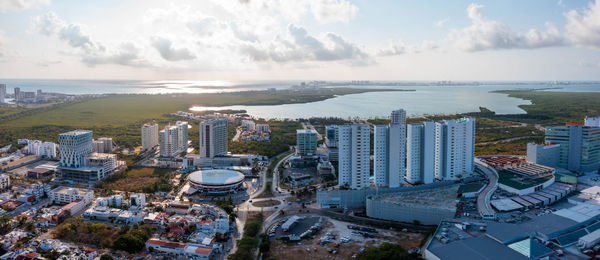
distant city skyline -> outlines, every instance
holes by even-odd
[[[111,79],[153,80],[170,79],[213,80],[506,80],[600,80],[600,0],[590,1],[452,1],[365,1],[328,0],[284,1],[255,0],[203,1],[179,0],[167,2],[155,0],[141,1],[123,1],[111,0],[98,2],[38,0],[0,1],[0,78]]]

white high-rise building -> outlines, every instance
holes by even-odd
[[[6,85],[4,84],[0,84],[0,104],[3,103],[5,103],[6,93]]]
[[[55,158],[56,156],[56,144],[51,142],[44,142],[37,140],[28,140],[28,152],[39,157],[51,158]]]
[[[167,126],[159,132],[159,136],[160,154],[161,157],[174,157],[181,152],[179,140],[179,134],[180,132],[178,126]]]
[[[586,116],[584,126],[596,127],[600,127],[600,116]]]
[[[407,144],[406,148],[407,152],[407,162],[406,181],[412,184],[417,184],[421,183],[428,184],[434,182],[435,150],[435,122],[424,122],[420,124],[409,124],[407,127]]]
[[[392,188],[402,186],[404,182],[404,176],[406,168],[405,166],[406,150],[406,112],[402,109],[393,111],[391,115],[391,121],[389,127],[389,160],[389,168],[388,172],[389,176],[389,187]]]
[[[391,121],[389,125],[380,125],[376,126],[375,131],[375,177],[377,186],[387,186],[392,188],[402,186],[404,182],[404,177],[406,169],[405,165],[406,151],[406,114],[403,108],[392,112],[390,117]]]
[[[93,136],[92,131],[86,130],[76,130],[60,134],[59,134],[58,138],[60,161],[60,167],[75,168],[84,167],[86,164],[86,156],[93,152]]]
[[[179,140],[178,139],[180,150],[185,151],[187,151],[188,143],[188,131],[189,129],[188,122],[184,121],[177,121],[176,124],[179,130],[179,132],[178,136]]]
[[[228,141],[227,120],[222,118],[218,118],[216,119],[211,119],[203,121],[199,124],[199,128],[200,156],[206,158],[213,158],[217,156],[227,155],[228,145]]]
[[[463,118],[458,120],[446,120],[435,123],[435,177],[439,180],[454,180],[459,175],[466,173],[472,173],[474,169],[475,118]]]
[[[57,147],[56,143],[50,142],[43,142],[40,148],[39,152],[39,156],[45,157],[48,158],[56,158],[57,154]]]
[[[142,141],[141,139],[142,146],[142,150],[145,151],[149,150],[157,146],[158,144],[158,132],[159,134],[158,128],[158,124],[154,123],[147,123],[142,126]]]
[[[113,143],[112,138],[103,137],[98,139],[93,142],[94,150],[94,152],[101,153],[111,153],[113,149]]]
[[[346,186],[352,189],[362,189],[368,187],[370,184],[369,178],[370,172],[370,129],[369,125],[363,124],[355,124],[353,125],[348,125],[338,126],[339,136],[339,172],[338,176],[339,186]]]
[[[188,123],[183,121],[177,121],[175,126],[167,126],[162,130],[158,134],[159,138],[160,154],[161,157],[174,157],[183,152],[187,151],[188,137]],[[148,136],[151,137],[153,133],[152,134],[152,130],[153,126],[148,126]],[[149,143],[154,140],[148,140]],[[144,131],[144,126],[141,130]]]
[[[317,134],[316,130],[312,129],[298,129],[297,132],[297,154],[302,155],[314,154],[316,152],[317,146]]]
[[[389,185],[389,176],[388,171],[389,167],[388,162],[389,149],[388,145],[389,141],[389,127],[386,125],[376,125],[374,131],[374,167],[375,185],[379,187],[384,187]]]

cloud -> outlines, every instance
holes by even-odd
[[[81,61],[89,66],[93,66],[103,64],[115,64],[134,67],[152,67],[151,63],[147,60],[141,57],[140,53],[142,49],[130,42],[120,43],[120,45],[114,49],[108,50],[105,49],[94,52],[89,52],[84,54]]]
[[[581,14],[575,10],[572,10],[565,14],[567,20],[566,29],[566,34],[575,46],[586,47],[600,50],[600,0],[596,0],[596,3],[590,3],[587,8],[584,9]]]
[[[432,51],[437,49],[440,47],[433,41],[424,41],[419,45],[407,45],[400,41],[391,41],[387,47],[378,50],[377,53],[378,56],[393,56],[405,54],[415,54],[428,51]]]
[[[201,36],[211,36],[214,34],[227,28],[227,24],[220,21],[213,17],[205,17],[195,21],[187,23],[187,27],[192,31]]]
[[[193,54],[186,48],[181,48],[177,49],[173,47],[172,41],[168,39],[160,37],[153,37],[151,40],[151,44],[160,54],[162,58],[169,61],[173,61],[188,60],[195,59],[196,56]]]
[[[546,23],[547,31],[539,31],[535,29],[531,29],[525,34],[521,34],[513,33],[508,26],[498,22],[487,20],[483,14],[484,6],[472,3],[467,9],[468,16],[471,21],[471,25],[465,28],[458,30],[453,30],[448,37],[449,41],[453,42],[456,47],[462,50],[470,52],[487,50],[504,49],[526,49],[559,46],[565,45],[564,38],[556,26],[548,22]]]
[[[435,21],[435,26],[438,27],[444,27],[444,25],[450,20],[447,18],[440,20],[436,22]]]
[[[34,18],[33,26],[40,33],[47,36],[58,35],[59,39],[67,42],[71,46],[77,48],[91,49],[96,47],[95,43],[91,41],[90,36],[85,33],[84,32],[81,25],[67,22],[61,19],[53,12],[49,12],[45,14]]]
[[[310,5],[311,12],[317,21],[321,23],[325,23],[342,22],[346,23],[355,17],[358,13],[358,7],[344,0],[313,0]]]
[[[36,7],[44,5],[49,5],[51,1],[49,0],[1,0],[0,3],[0,12],[4,12],[19,11]]]
[[[61,20],[54,12],[49,12],[33,19],[33,27],[40,33],[47,36],[51,36],[57,32],[65,26],[65,21]]]
[[[77,54],[81,57],[81,62],[89,66],[95,66],[101,64],[115,64],[138,67],[145,67],[150,66],[150,63],[139,55],[140,48],[129,42],[122,43],[117,46],[112,48],[108,48],[103,45],[92,40],[90,35],[85,33],[82,25],[67,22],[58,17],[55,13],[50,12],[33,19],[33,27],[40,33],[47,36],[52,36],[56,35],[59,39],[65,42],[70,46],[81,51]],[[39,65],[44,66],[44,64]]]
[[[279,35],[266,46],[262,46],[255,44],[246,44],[241,46],[240,52],[255,61],[272,61],[280,63],[310,61],[348,61],[352,64],[360,64],[369,63],[370,56],[353,43],[334,33],[327,33],[319,39],[313,36],[309,35],[305,28],[290,24],[288,27],[286,35]]]

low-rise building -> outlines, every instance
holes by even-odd
[[[50,191],[49,197],[51,202],[59,204],[67,204],[79,200],[84,201],[85,205],[89,205],[92,201],[94,197],[94,191],[92,190],[77,188],[68,187],[60,186]]]
[[[62,209],[67,211],[72,215],[76,214],[76,213],[80,212],[87,206],[83,200],[76,200],[72,202],[62,207]]]

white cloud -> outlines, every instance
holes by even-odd
[[[419,45],[407,45],[400,41],[390,41],[387,47],[378,50],[377,53],[378,56],[393,56],[405,54],[415,54],[428,51],[432,51],[437,49],[440,47],[433,41],[424,41]]]
[[[435,26],[438,27],[444,27],[444,25],[450,20],[447,18],[440,20],[436,22],[435,21]]]
[[[153,37],[151,40],[151,44],[160,54],[163,59],[170,61],[190,60],[196,57],[191,51],[186,48],[174,48],[172,41],[166,38],[158,37]]]
[[[305,28],[290,24],[285,35],[279,35],[272,41],[266,45],[252,44],[245,44],[240,47],[240,52],[255,61],[272,61],[280,63],[310,61],[348,61],[352,64],[361,64],[368,63],[370,59],[369,55],[354,44],[334,33],[327,33],[319,38],[309,35]]]
[[[491,21],[486,19],[483,14],[484,6],[472,3],[467,9],[468,16],[471,21],[471,25],[465,28],[458,30],[453,30],[447,38],[459,49],[469,52],[498,49],[512,49],[519,48],[523,49],[532,48],[540,48],[544,47],[561,46],[565,44],[564,39],[557,27],[550,23],[546,23],[547,31],[540,31],[533,29],[529,30],[525,35],[512,32],[509,27],[496,21]]]
[[[33,21],[33,28],[43,35],[50,36],[54,34],[58,31],[65,26],[65,22],[58,17],[54,12],[49,12],[45,14],[34,18]]]
[[[82,58],[82,62],[89,66],[93,66],[103,64],[115,64],[134,67],[149,67],[153,66],[147,59],[143,58],[140,54],[141,48],[130,42],[125,42],[116,47],[109,50],[105,49],[99,50],[98,51],[85,53]]]
[[[565,14],[567,21],[566,30],[567,36],[576,46],[587,47],[600,50],[600,1],[596,0],[596,3],[590,3],[587,9],[586,7],[581,14],[575,10],[572,10]]]
[[[311,12],[317,21],[321,23],[325,23],[342,22],[346,23],[355,17],[358,13],[358,7],[344,0],[313,0],[310,5]]]
[[[211,36],[214,34],[227,28],[227,24],[220,21],[214,17],[204,17],[191,22],[187,22],[187,27],[191,30],[197,34],[201,36]]]
[[[17,11],[23,10],[40,6],[45,5],[49,5],[51,1],[49,0],[1,0],[0,3],[0,12],[4,12]]]
[[[67,43],[72,47],[80,51],[77,55],[81,57],[82,62],[89,66],[94,66],[100,64],[115,64],[138,67],[150,66],[149,62],[139,56],[140,49],[132,43],[122,43],[117,46],[112,48],[108,48],[103,45],[93,41],[89,35],[84,30],[82,25],[67,22],[58,17],[55,13],[50,12],[33,19],[33,27],[40,33],[47,36],[52,36],[56,35],[59,39]]]

